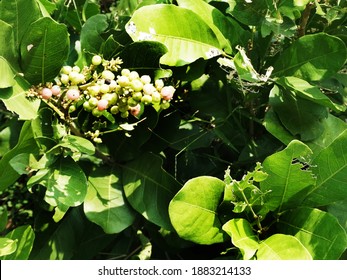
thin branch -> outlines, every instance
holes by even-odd
[[[301,17],[299,26],[298,27],[298,36],[299,38],[305,35],[306,31],[306,29],[309,17],[312,9],[315,5],[315,3],[313,2],[309,2],[306,6],[304,11],[303,12]]]

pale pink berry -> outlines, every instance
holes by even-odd
[[[61,91],[60,86],[56,85],[52,86],[51,90],[53,95],[56,96],[58,96],[59,95]]]
[[[77,89],[69,89],[66,94],[67,98],[71,100],[75,100],[79,98],[80,94],[80,91]]]
[[[135,105],[137,106],[131,107],[130,108],[130,112],[134,117],[135,115],[135,117],[139,115],[141,111],[141,107],[140,104]]]
[[[160,95],[161,93],[161,95],[164,100],[168,100],[172,99],[173,95],[175,91],[175,88],[172,86],[164,86],[161,90]]]
[[[105,110],[106,109],[108,105],[108,101],[104,99],[102,99],[98,101],[97,107],[99,111]]]
[[[52,90],[48,88],[43,88],[41,92],[41,95],[43,99],[47,100],[51,98],[52,96]]]

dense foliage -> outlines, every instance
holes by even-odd
[[[255,1],[151,0],[106,1],[84,0],[0,0],[0,232],[0,255],[2,259],[256,259],[345,259],[347,244],[347,70],[346,66],[347,52],[347,0],[259,0]]]

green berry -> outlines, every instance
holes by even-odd
[[[158,91],[160,91],[164,86],[164,84],[163,80],[159,79],[155,81],[155,86]]]
[[[112,106],[110,110],[110,111],[112,114],[116,114],[119,113],[119,107],[117,106]]]
[[[98,103],[98,99],[94,97],[91,97],[88,101],[89,104],[91,108],[92,108],[96,107]]]
[[[133,99],[134,98],[129,98],[127,102],[127,104],[131,107],[133,107],[137,105],[138,103],[139,102]]]
[[[79,73],[80,71],[80,69],[77,65],[72,67],[72,71]]]
[[[123,112],[121,112],[121,117],[124,118],[128,118],[129,114],[129,112],[127,111]]]
[[[122,69],[121,74],[123,76],[129,76],[130,74],[130,70],[128,69]]]
[[[128,111],[129,110],[129,106],[128,105],[124,105],[122,106],[118,106],[118,108],[121,113],[124,112]]]
[[[88,91],[90,95],[95,96],[97,96],[100,92],[100,87],[99,85],[96,85],[88,87]]]
[[[72,71],[72,67],[67,65],[65,66],[63,66],[61,70],[62,75],[63,74],[67,74],[67,75]]]
[[[129,78],[131,81],[139,78],[139,74],[135,71],[131,71],[129,74]]]
[[[160,105],[161,109],[163,109],[164,110],[169,108],[170,107],[170,103],[168,102],[164,102]]]
[[[96,117],[99,117],[103,115],[103,111],[101,111],[96,107],[92,110],[92,114]]]
[[[109,85],[105,84],[101,84],[103,85],[100,85],[100,92],[105,94],[109,92],[110,90],[110,89]]]
[[[132,81],[131,84],[131,88],[136,92],[138,92],[142,90],[143,88],[143,83],[138,79],[136,79]]]
[[[88,101],[85,101],[83,104],[83,108],[87,111],[92,111],[93,108]]]
[[[68,84],[70,79],[69,80],[69,75],[65,74],[62,74],[60,80],[63,84],[67,85]]]
[[[115,78],[115,77],[114,73],[108,70],[104,70],[101,75],[103,79],[105,79],[114,80]]]
[[[151,84],[145,84],[143,87],[143,92],[148,95],[152,95],[154,91],[155,92],[156,91],[155,87]]]
[[[154,103],[158,103],[160,102],[162,98],[159,92],[155,91],[152,95],[152,102]]]
[[[101,64],[102,63],[102,59],[101,56],[97,55],[94,55],[92,58],[92,64],[95,66],[97,66]]]
[[[141,101],[142,96],[143,96],[141,92],[134,92],[132,96],[133,99],[139,102],[140,101]]]
[[[106,93],[108,94],[104,94],[102,97],[102,99],[103,99],[107,100],[109,105],[113,105],[117,102],[118,98],[118,95],[115,93]]]
[[[147,105],[151,103],[152,103],[152,96],[148,95],[145,95],[141,98],[141,102]]]
[[[151,77],[148,75],[143,75],[142,77],[141,75],[141,80],[143,84],[149,84],[151,81]]]
[[[120,76],[119,76],[117,80],[117,82],[121,87],[125,87],[129,85],[129,81],[130,82],[128,77],[126,76],[122,76],[124,75]]]

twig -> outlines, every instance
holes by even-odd
[[[308,19],[309,19],[312,8],[316,5],[315,4],[314,2],[309,2],[306,6],[304,11],[303,12],[301,17],[300,22],[298,29],[298,36],[299,38],[305,35],[307,23],[308,23]]]

